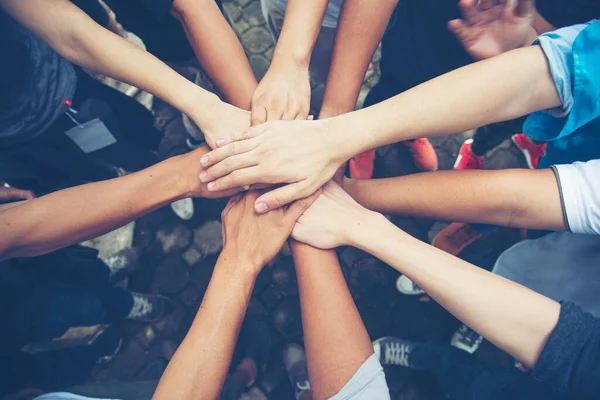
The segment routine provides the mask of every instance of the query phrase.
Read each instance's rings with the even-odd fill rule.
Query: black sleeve
[[[545,18],[548,22],[557,28],[560,28],[590,21],[590,20],[600,18],[600,1],[596,0],[537,0],[536,7],[541,16]]]
[[[534,377],[553,386],[560,391],[568,393],[570,398],[577,399],[600,399],[600,320],[585,312],[578,306],[572,303],[564,302],[561,307],[561,311],[558,323],[541,354],[533,372]]]

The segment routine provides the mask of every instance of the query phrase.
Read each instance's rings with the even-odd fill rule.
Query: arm
[[[275,257],[289,235],[297,219],[310,205],[314,198],[296,202],[289,209],[258,216],[254,213],[253,204],[258,194],[252,191],[242,196],[237,196],[231,199],[222,216],[224,248],[220,256],[200,308],[188,333],[163,374],[153,398],[157,400],[168,399],[217,399],[225,380],[239,331],[256,278],[263,266]]]
[[[64,58],[87,69],[104,74],[137,87],[159,97],[191,117],[204,132],[211,147],[215,147],[215,140],[221,137],[229,137],[242,131],[250,125],[247,113],[221,102],[217,96],[195,85],[174,71],[151,54],[141,49],[97,24],[80,9],[67,0],[55,0],[50,7],[46,0],[0,0],[0,5],[9,14],[44,41]]]
[[[490,341],[530,367],[535,366],[540,354],[558,322],[561,306],[556,302],[508,280],[476,267],[422,242],[401,231],[380,214],[364,209],[338,186],[330,183],[310,209],[299,219],[293,232],[293,238],[321,248],[330,248],[342,245],[352,245],[372,254],[407,276],[426,291],[433,298],[456,317]]]
[[[321,121],[278,121],[251,128],[244,136],[247,140],[229,144],[209,153],[203,161],[208,168],[203,182],[215,182],[208,188],[215,191],[259,183],[289,183],[262,196],[257,202],[267,205],[265,210],[282,206],[297,198],[307,196],[331,179],[339,166],[353,156],[367,150],[407,139],[445,135],[465,131],[495,122],[510,120],[536,111],[559,107],[561,103],[543,50],[538,45],[513,51],[459,69],[432,80],[374,106]]]
[[[12,207],[0,209],[0,260],[16,257],[31,256],[42,254],[101,235],[171,202],[185,197],[210,195],[204,186],[199,184],[197,177],[201,170],[196,160],[208,149],[204,147],[193,152],[169,159],[147,169],[119,178],[80,186],[55,192],[45,196],[18,203]]]
[[[292,242],[292,250],[295,264],[301,303],[304,339],[307,355],[307,363],[312,392],[315,398],[319,399],[332,397],[339,392],[361,366],[373,353],[373,347],[347,286],[335,252],[319,250],[298,242]]]
[[[354,0],[349,0],[344,2],[337,30],[335,44],[333,50],[330,69],[319,119],[323,119],[353,111],[370,61],[378,45],[382,38],[398,0],[386,0],[374,2],[369,2]]]
[[[364,207],[380,213],[414,215],[434,219],[548,230],[566,230],[567,228],[561,203],[561,197],[555,173],[551,169],[537,170],[514,169],[494,171],[442,171],[410,175],[387,179],[365,180],[345,179],[343,187],[345,191]]]
[[[285,119],[285,120],[298,119],[304,120],[308,117],[310,105],[310,95],[309,66],[313,48],[321,28],[321,24],[328,4],[328,0],[288,0],[282,30],[277,42],[272,62],[265,76],[260,83],[252,98],[252,125],[258,125],[267,121]]]
[[[256,89],[257,83],[243,48],[237,37],[214,0],[174,0],[172,13],[181,23],[187,37],[203,68],[228,101],[235,106],[249,111],[252,95]]]

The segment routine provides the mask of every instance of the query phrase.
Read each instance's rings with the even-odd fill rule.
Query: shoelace
[[[407,367],[409,366],[408,357],[411,350],[411,346],[404,344],[396,342],[390,343],[385,343],[385,364],[390,364]]]

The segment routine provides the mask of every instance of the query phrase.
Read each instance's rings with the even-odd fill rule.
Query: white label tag
[[[103,122],[100,119],[96,118],[74,127],[64,133],[86,154],[87,154],[111,145],[117,142],[114,136],[110,132]]]

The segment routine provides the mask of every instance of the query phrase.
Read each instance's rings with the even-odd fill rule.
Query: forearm
[[[274,51],[273,62],[275,63],[291,61],[301,67],[306,68],[309,66],[313,48],[319,34],[324,15],[328,4],[328,0],[288,0],[282,29]]]
[[[365,180],[345,179],[343,187],[357,202],[367,208],[381,213],[413,215],[439,220],[492,224],[503,226],[551,230],[566,230],[559,189],[555,175],[551,169],[537,170],[514,169],[495,171],[442,171],[416,174],[387,179]]]
[[[0,212],[0,259],[39,255],[101,235],[127,223],[151,211],[187,195],[180,177],[179,158],[173,158],[139,172],[115,179],[80,186],[52,193],[42,197],[30,200]]]
[[[252,95],[257,86],[257,82],[251,69],[243,48],[236,35],[228,23],[214,0],[177,0],[174,4],[174,13],[181,23],[192,47],[201,64],[208,75],[229,102],[237,107],[248,110],[250,107]]]
[[[344,2],[337,30],[335,44],[333,50],[330,69],[322,107],[320,118],[327,118],[353,111],[370,61],[378,45],[382,38],[398,0],[386,0],[375,2],[368,2],[357,0],[348,0]]]
[[[245,264],[244,260],[237,260],[221,253],[198,313],[186,337],[171,360],[159,383],[153,398],[157,400],[168,399],[217,399],[225,381],[239,332],[253,288],[256,276]]]
[[[365,150],[412,138],[437,136],[465,131],[496,122],[509,120],[538,111],[560,106],[561,102],[555,87],[545,55],[539,45],[526,48],[519,49],[456,70],[425,83],[374,106],[327,120],[323,122],[330,133],[340,155],[349,158]]]
[[[292,242],[292,249],[296,268],[302,313],[302,318],[309,375],[314,398],[328,398],[336,394],[348,381],[373,352],[371,342],[347,286],[335,252],[319,250],[297,242]]]
[[[210,109],[220,102],[216,96],[198,87],[174,71],[154,56],[97,24],[80,9],[67,0],[54,1],[50,8],[45,0],[29,0],[23,1],[1,0],[1,5],[17,20],[52,47],[56,51],[68,60],[89,70],[100,73],[130,84],[159,97],[185,113],[190,113],[195,108],[199,107],[206,111],[207,119],[210,114]]]
[[[533,367],[558,321],[560,310],[560,304],[506,279],[469,264],[444,252],[417,240],[399,230],[380,215],[369,217],[368,229],[357,230],[352,240],[354,245],[372,254],[407,276],[456,317],[496,345],[529,367]]]

